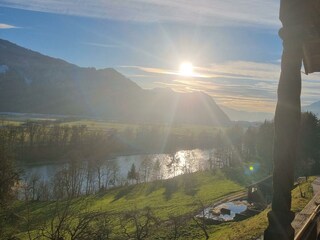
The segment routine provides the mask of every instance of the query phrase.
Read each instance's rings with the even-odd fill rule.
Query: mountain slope
[[[311,104],[312,105],[305,106],[302,108],[302,112],[303,111],[307,112],[306,111],[312,112],[317,115],[319,115],[320,113],[320,101],[318,101]]]
[[[91,116],[102,118],[109,120],[127,122],[168,123],[210,124],[219,125],[229,124],[230,120],[214,101],[211,97],[203,93],[176,93],[169,89],[155,90],[144,90],[136,84],[115,70],[110,68],[98,70],[94,68],[82,68],[59,59],[52,58],[18,46],[5,40],[0,40],[0,112],[23,112],[68,115]]]
[[[266,120],[272,120],[274,117],[274,113],[262,112],[251,112],[241,111],[230,108],[223,106],[220,108],[228,115],[231,120],[235,121],[239,121],[262,122]]]

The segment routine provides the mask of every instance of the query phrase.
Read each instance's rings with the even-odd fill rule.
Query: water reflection
[[[230,221],[234,219],[236,215],[242,213],[247,210],[248,206],[248,202],[246,201],[236,201],[232,202],[227,202],[219,205],[213,208],[214,207],[209,207],[204,209],[203,213],[198,214],[197,217],[204,217],[208,219],[211,219],[219,221]],[[231,211],[230,212],[226,214],[224,210],[226,209]]]
[[[107,188],[127,184],[134,182],[147,182],[160,179],[166,179],[183,174],[202,170],[212,168],[212,162],[214,158],[215,150],[205,150],[196,149],[192,150],[183,150],[179,151],[174,154],[153,154],[139,155],[119,156],[113,159],[107,159],[103,161],[98,165],[91,166],[89,170],[90,163],[85,161],[81,163],[80,170],[77,176],[82,181],[81,188],[80,186],[82,192],[88,192],[88,188],[91,192],[95,192],[102,188]],[[29,166],[22,166],[25,173],[25,178],[29,179],[36,175],[44,182],[50,182],[56,174],[64,171],[63,176],[66,176],[72,166],[65,163],[61,164],[52,164]],[[130,182],[128,179],[128,173],[131,168],[134,164],[138,177]],[[87,185],[90,180],[90,186]],[[219,160],[219,167],[221,167],[220,162]]]
[[[165,154],[144,155],[122,156],[110,161],[115,161],[119,166],[121,176],[126,178],[128,172],[134,163],[137,169],[139,169],[139,173],[143,175],[147,174],[146,178],[152,180],[156,178],[166,179],[189,172],[193,172],[205,169],[209,167],[209,159],[213,152],[213,150],[204,150],[196,149],[194,150],[186,150],[178,151],[175,155]]]

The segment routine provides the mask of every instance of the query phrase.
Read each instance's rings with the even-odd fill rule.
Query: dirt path
[[[213,208],[223,203],[233,201],[247,197],[247,190],[245,190],[247,189],[243,190],[239,192],[232,194],[226,196],[221,199],[216,201],[210,205],[210,207],[214,207]]]

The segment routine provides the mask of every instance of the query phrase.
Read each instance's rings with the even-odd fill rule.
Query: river
[[[210,168],[210,163],[209,158],[213,159],[215,151],[213,149],[207,150],[194,149],[192,150],[183,150],[176,152],[174,162],[171,154],[155,154],[137,155],[119,156],[112,159],[105,159],[100,170],[100,180],[103,186],[107,187],[126,184],[128,181],[127,176],[133,164],[135,165],[135,169],[139,174],[139,182],[147,182],[159,179],[166,179],[186,173],[194,172]],[[40,181],[50,182],[57,172],[68,168],[68,163],[56,163],[58,164],[28,165],[22,165],[21,167],[23,170],[25,179],[30,179],[31,175],[36,175],[42,180]],[[96,171],[94,174],[94,181],[97,185],[98,179]],[[86,180],[86,174],[84,173],[82,178],[85,183]]]

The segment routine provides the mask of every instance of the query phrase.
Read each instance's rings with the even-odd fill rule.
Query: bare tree
[[[152,211],[151,208],[147,207],[147,208],[140,210],[136,209],[125,213],[120,220],[120,224],[124,235],[127,239],[133,239],[140,240],[147,239],[152,233],[153,228],[155,228],[158,221],[158,220]]]
[[[141,163],[140,168],[140,172],[141,178],[142,178],[144,182],[148,182],[149,180],[149,179],[153,164],[152,159],[150,156],[146,156]]]
[[[95,167],[97,174],[98,185],[98,189],[99,191],[103,188],[102,179],[104,175],[103,166],[104,160],[103,162],[102,158],[97,158],[99,159],[96,159],[95,163]]]
[[[52,192],[50,191],[50,187],[48,181],[42,180],[39,182],[38,191],[38,199],[44,201],[48,201],[50,198],[50,196]]]
[[[52,216],[50,221],[48,222],[43,223],[38,232],[37,237],[39,239],[59,240],[63,240],[67,237],[67,233],[66,229],[68,228],[68,224],[71,219],[71,201],[67,201],[69,202],[63,204],[58,201],[52,207]]]
[[[174,152],[169,153],[170,159],[169,163],[166,165],[168,169],[168,171],[173,173],[173,177],[177,176],[176,175],[177,168],[179,167],[180,162],[180,158],[178,157],[176,157],[176,151],[172,151]]]
[[[94,193],[95,189],[95,161],[92,159],[87,159],[85,168],[86,174],[85,180],[86,184],[85,189],[86,196],[87,195]]]
[[[193,216],[192,218],[196,224],[202,231],[205,236],[205,239],[209,239],[209,234],[207,230],[207,225],[205,215],[205,207],[202,201],[200,199],[197,204],[201,206],[202,215],[199,219],[197,216]]]
[[[188,222],[189,218],[188,216],[169,216],[169,220],[166,223],[166,229],[170,230],[168,231],[167,232],[165,238],[171,240],[184,239],[184,229],[185,229]]]
[[[39,187],[39,182],[41,178],[39,174],[37,173],[32,173],[29,177],[29,179],[27,181],[27,185],[28,185],[31,192],[31,199],[34,200],[38,199],[39,195],[39,191],[38,193]]]
[[[110,185],[115,186],[118,180],[119,167],[116,161],[110,160],[111,161],[106,161],[105,170],[106,179],[105,186],[107,190],[110,186]]]
[[[34,145],[34,143],[35,137],[37,133],[38,132],[40,127],[39,123],[35,122],[28,121],[23,125],[25,125],[27,134],[28,134],[29,140],[29,145],[32,149]]]
[[[74,157],[69,161],[68,165],[59,171],[56,172],[52,180],[53,186],[53,195],[55,199],[70,198],[79,197],[82,192],[82,185],[84,181],[84,170],[83,165],[79,159],[75,157]]]
[[[92,212],[76,215],[71,225],[70,223],[66,229],[71,240],[91,240],[91,239],[95,240],[110,239],[111,230],[110,223],[110,219],[106,213]]]
[[[158,180],[162,179],[161,168],[161,163],[159,159],[157,158],[153,166],[152,171],[152,179],[154,180]]]
[[[7,145],[5,141],[2,137],[2,131],[0,131],[0,207],[2,207],[10,203],[14,195],[13,187],[18,183],[19,179],[20,172],[17,170],[14,164],[14,159],[8,145]]]
[[[58,202],[54,205],[52,210],[53,214],[51,220],[43,224],[40,228],[36,237],[36,239],[61,240],[67,239],[74,240],[99,240],[110,239],[111,231],[111,219],[108,213],[102,212],[79,212],[79,210],[72,208],[71,200],[67,202]],[[84,209],[87,209],[87,203],[85,203]]]

